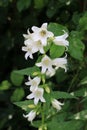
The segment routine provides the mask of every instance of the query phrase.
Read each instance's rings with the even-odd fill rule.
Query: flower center
[[[31,48],[27,48],[27,51],[31,52],[32,49]]]
[[[41,47],[41,41],[39,41],[41,40],[37,41],[37,47]]]
[[[47,59],[46,58],[43,62],[43,63],[45,66],[49,66],[50,65],[50,61]]]
[[[46,35],[46,31],[44,30],[43,30],[40,32],[41,36],[45,36]]]
[[[42,95],[41,91],[37,90],[35,93],[36,97],[38,98],[42,96]]]
[[[32,86],[37,86],[37,85],[36,81],[33,81],[31,82]]]

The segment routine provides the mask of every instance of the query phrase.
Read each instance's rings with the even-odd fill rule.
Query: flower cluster
[[[54,44],[58,46],[63,46],[67,49],[68,49],[69,43],[66,38],[68,37],[68,33],[63,30],[64,34],[60,36],[54,36],[54,33],[50,31],[47,30],[47,23],[45,23],[39,28],[35,26],[34,26],[30,29],[32,29],[32,33],[31,34],[28,28],[27,33],[29,34],[23,34],[23,35],[25,39],[24,44],[25,46],[22,47],[22,51],[25,51],[25,58],[27,61],[28,57],[31,59],[35,58],[34,57],[33,54],[39,52],[39,53],[42,58],[40,62],[34,64],[36,65],[36,66],[41,68],[41,71],[39,75],[35,75],[37,76],[32,78],[30,76],[28,77],[28,81],[24,83],[31,89],[29,89],[31,93],[25,98],[29,99],[34,99],[34,105],[36,106],[40,103],[45,103],[46,101],[46,100],[44,96],[45,91],[46,93],[46,88],[44,87],[44,83],[42,79],[42,75],[46,75],[45,76],[46,79],[46,76],[51,77],[54,75],[55,75],[57,69],[62,68],[66,71],[65,72],[67,71],[67,54],[65,57],[59,58],[52,58],[46,53],[45,48],[50,44],[49,41],[51,41],[53,45]],[[26,115],[23,116],[29,119],[28,120],[32,122],[35,117],[36,117],[37,113],[37,109],[33,109]],[[57,109],[57,111],[61,110],[61,105],[63,105],[63,103],[62,103],[57,100],[53,98],[52,100],[51,98],[51,103],[53,107],[53,108]]]

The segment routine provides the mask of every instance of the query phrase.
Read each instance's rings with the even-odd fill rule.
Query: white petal
[[[26,82],[25,81],[25,85],[30,85],[30,81]]]
[[[39,98],[35,98],[34,100],[34,104],[37,105],[39,100]]]
[[[47,33],[48,37],[53,37],[54,35],[52,32],[48,31]]]
[[[34,98],[34,94],[32,93],[25,98],[30,99]]]
[[[34,92],[37,88],[37,86],[31,86],[30,89],[31,92]]]
[[[42,97],[40,98],[41,102],[46,102],[46,100]]]
[[[25,59],[27,60],[28,56],[30,56],[29,52],[28,51],[25,55]]]
[[[27,47],[25,46],[24,46],[21,48],[23,49],[21,50],[26,52],[27,51]]]
[[[45,52],[43,48],[41,48],[40,51],[41,54],[44,54]]]
[[[42,28],[48,29],[47,28],[47,23],[43,23],[41,27]]]
[[[38,84],[39,84],[41,80],[40,77],[35,77],[34,79],[37,83]]]
[[[44,73],[46,72],[46,67],[42,66],[42,68],[41,72]]]
[[[38,27],[34,26],[32,27],[32,31],[37,32],[40,30]]]
[[[45,46],[47,45],[47,37],[42,37],[44,38],[41,38],[42,45]]]
[[[40,63],[36,63],[36,66],[40,67],[41,65],[42,67],[41,61]]]

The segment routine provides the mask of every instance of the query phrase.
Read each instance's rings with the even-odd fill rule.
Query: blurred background
[[[41,26],[42,23],[46,22],[50,23],[51,22],[55,22],[63,25],[67,27],[69,31],[74,30],[76,30],[77,27],[79,22],[79,19],[83,16],[87,9],[87,0],[0,0],[0,130],[23,130],[36,129],[30,127],[29,122],[25,121],[27,120],[23,118],[23,111],[19,108],[14,105],[13,102],[20,101],[24,99],[27,92],[27,91],[24,87],[24,77],[21,75],[16,75],[13,70],[17,70],[25,68],[33,65],[32,61],[30,60],[26,61],[24,57],[24,52],[22,52],[21,48],[23,45],[24,40],[23,35],[27,33],[27,29],[32,27],[33,25],[40,26]],[[87,21],[86,22],[87,18],[86,16],[82,22],[84,22],[86,26],[84,30],[84,36],[83,41],[87,48]],[[84,54],[87,55],[87,53]],[[68,78],[63,79],[64,80]]]

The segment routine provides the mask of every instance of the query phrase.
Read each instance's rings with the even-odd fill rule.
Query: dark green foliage
[[[26,30],[34,25],[41,26],[42,23],[46,22],[50,23],[47,29],[51,31],[56,35],[60,35],[64,33],[61,29],[66,30],[69,34],[69,40],[70,44],[67,57],[68,57],[68,72],[64,73],[61,69],[57,71],[55,77],[51,78],[53,83],[52,86],[55,91],[64,91],[62,92],[53,93],[54,97],[62,98],[63,101],[67,101],[63,108],[63,113],[60,112],[59,115],[54,116],[53,120],[48,119],[48,130],[87,130],[87,123],[86,125],[87,117],[87,1],[85,0],[27,0],[0,0],[0,130],[35,130],[40,122],[38,120],[33,124],[36,128],[31,127],[29,122],[23,118],[24,109],[22,100],[26,98],[26,96],[29,92],[28,88],[24,86],[24,76],[29,75],[33,76],[33,72],[39,72],[38,67],[33,68],[34,63],[29,59],[26,61],[24,58],[24,52],[22,52],[21,48],[23,45],[23,38],[22,34],[27,34]],[[63,49],[65,47],[57,47],[58,53],[56,50],[56,46],[52,45],[49,53],[52,58],[56,57],[65,56]],[[81,119],[75,120],[79,113]],[[34,55],[36,61],[38,55]],[[13,103],[20,101],[20,104],[15,103],[16,105]],[[49,50],[49,46],[45,49]],[[72,94],[68,94],[69,91]],[[28,104],[27,100],[25,104]],[[48,108],[51,106],[48,104]],[[20,106],[23,110],[19,108]],[[15,106],[18,105],[19,107]],[[51,84],[51,82],[48,83]]]

